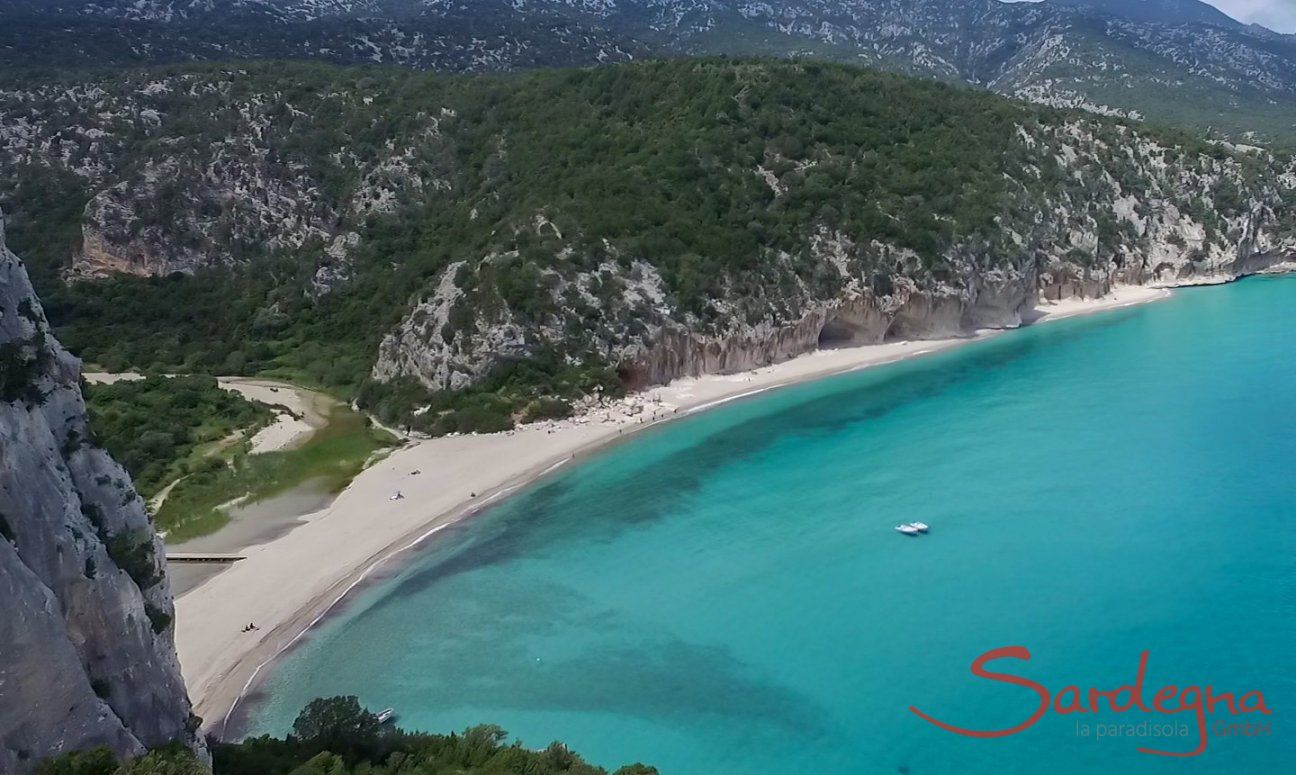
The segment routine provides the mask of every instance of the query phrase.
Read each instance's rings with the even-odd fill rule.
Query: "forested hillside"
[[[12,246],[29,259],[63,340],[85,358],[111,368],[280,374],[360,397],[383,414],[434,432],[504,427],[525,414],[549,414],[592,389],[643,385],[687,373],[745,368],[786,358],[826,341],[861,342],[962,334],[978,327],[1016,325],[1038,297],[1098,293],[1114,282],[1181,282],[1232,277],[1275,262],[1294,245],[1292,160],[1079,112],[1027,106],[971,90],[835,65],[707,60],[659,62],[497,76],[452,77],[390,69],[345,69],[314,65],[201,66],[0,83],[0,160]]]

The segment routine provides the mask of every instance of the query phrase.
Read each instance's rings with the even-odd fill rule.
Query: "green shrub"
[[[141,591],[147,590],[161,581],[162,577],[157,567],[154,544],[151,535],[142,537],[131,532],[124,532],[115,536],[110,536],[104,545],[110,557],[118,567],[129,575]]]
[[[171,745],[147,753],[141,757],[123,762],[108,748],[100,748],[68,754],[41,762],[36,771],[37,775],[210,775],[202,766],[191,752],[178,745]]]
[[[165,632],[170,626],[173,620],[172,615],[150,604],[146,604],[145,611],[154,632],[159,635]]]
[[[547,419],[561,419],[571,415],[573,408],[571,402],[561,398],[545,396],[533,400],[526,406],[522,418],[524,422],[534,422]]]
[[[117,757],[110,749],[104,747],[82,752],[76,752],[42,762],[37,769],[37,775],[116,775],[119,765]]]
[[[7,403],[22,402],[29,405],[39,405],[44,399],[44,395],[36,383],[48,366],[49,352],[45,347],[43,334],[38,334],[30,339],[6,342],[0,345],[0,402]]]

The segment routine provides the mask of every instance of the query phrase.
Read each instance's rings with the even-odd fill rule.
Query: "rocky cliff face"
[[[307,91],[287,96],[278,88],[251,88],[246,71],[232,70],[213,73],[122,73],[91,84],[64,85],[38,82],[12,91],[0,88],[0,173],[12,180],[41,181],[41,185],[63,188],[61,196],[85,202],[79,217],[80,246],[71,252],[67,274],[80,280],[111,275],[164,276],[309,248],[319,258],[323,286],[334,284],[358,243],[356,228],[368,216],[388,213],[430,188],[445,184],[438,129],[451,115],[418,115],[396,136],[374,119],[373,92]]]
[[[0,773],[27,773],[45,756],[103,745],[124,755],[178,740],[201,751],[172,640],[173,604],[164,569],[164,552],[125,470],[92,444],[79,384],[80,364],[53,339],[21,262],[5,246],[0,217]]]
[[[1296,200],[1296,173],[1258,178],[1248,166],[1273,161],[1261,151],[1219,147],[1214,154],[1191,157],[1126,127],[1112,134],[1095,122],[1081,120],[1017,131],[1024,166],[1003,173],[1013,183],[1015,202],[994,219],[1002,231],[996,244],[970,241],[945,252],[934,271],[912,251],[879,242],[860,246],[842,234],[822,230],[810,236],[803,255],[772,254],[765,263],[769,276],[753,296],[751,287],[718,294],[701,316],[677,306],[650,265],[609,260],[593,272],[567,272],[559,261],[537,280],[550,293],[550,314],[526,323],[483,291],[506,255],[455,264],[443,273],[434,289],[382,343],[372,375],[380,381],[412,376],[432,390],[463,389],[501,365],[571,341],[575,329],[584,348],[616,366],[623,384],[634,389],[680,377],[743,371],[787,360],[816,348],[967,336],[978,330],[1016,327],[1039,302],[1103,296],[1117,285],[1176,286],[1227,282],[1290,261],[1296,253],[1296,224],[1289,202]],[[796,192],[799,181],[789,174],[784,181],[763,168],[756,171],[780,198]],[[544,222],[537,221],[536,236],[546,233]]]

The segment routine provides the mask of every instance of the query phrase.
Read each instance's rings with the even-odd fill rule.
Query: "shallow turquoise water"
[[[1281,772],[1296,761],[1296,461],[1296,278],[1264,278],[1227,287],[1184,291],[1168,302],[1023,330],[936,356],[780,391],[652,431],[570,470],[462,527],[325,625],[273,675],[252,726],[281,734],[304,703],[319,695],[356,694],[372,708],[396,707],[404,726],[443,731],[496,722],[534,748],[560,738],[599,765],[652,762],[666,773],[1008,773]],[[1208,722],[1271,721],[1272,734],[1248,739],[1210,736],[1205,754],[1185,761],[1136,753],[1140,745],[1187,751],[1197,743],[1192,715],[1048,715],[1016,736],[984,741],[943,732],[907,711],[910,704],[958,726],[995,730],[1019,724],[1039,703],[1032,691],[970,676],[971,660],[991,648],[1024,645],[1034,658],[991,665],[1057,690],[1070,683],[1108,690],[1132,681],[1142,651],[1150,651],[1145,698],[1167,683],[1261,692],[1274,715],[1230,718],[1222,705]],[[1184,721],[1192,735],[1167,740],[1078,737],[1076,719],[1090,724]],[[907,540],[891,530],[901,518],[931,523],[931,536]]]

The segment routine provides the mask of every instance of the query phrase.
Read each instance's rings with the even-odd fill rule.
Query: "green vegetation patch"
[[[107,748],[97,748],[86,751],[71,753],[41,762],[36,771],[37,775],[210,775],[209,771],[199,763],[194,754],[176,743],[127,761],[119,761],[115,754]]]
[[[449,433],[496,432],[513,428],[516,418],[526,422],[570,416],[572,401],[597,390],[609,396],[621,393],[615,370],[596,361],[592,363],[565,364],[551,351],[534,358],[507,364],[469,390],[432,392],[413,378],[397,378],[384,383],[368,382],[357,396],[358,403],[385,423],[436,436]]]
[[[177,377],[152,376],[141,380],[125,380],[107,385],[90,385],[85,389],[91,422],[96,440],[129,471],[139,492],[146,497],[152,497],[169,482],[203,467],[204,447],[227,438],[237,431],[247,434],[271,421],[274,413],[268,408],[219,387],[216,378],[201,375]]]
[[[321,481],[330,492],[341,492],[374,456],[396,443],[391,435],[372,426],[367,418],[341,405],[332,408],[327,424],[299,448],[252,455],[241,449],[233,451],[229,458],[210,457],[175,485],[154,517],[157,528],[167,532],[168,542],[177,542],[213,532],[228,522],[228,516],[221,507],[243,498],[258,501],[278,494],[311,480]]]
[[[150,604],[146,604],[145,608],[147,617],[155,634],[162,634],[168,629],[173,619],[172,615]]]
[[[0,402],[9,403],[21,402],[30,405],[39,405],[45,398],[37,383],[48,366],[49,352],[45,344],[43,333],[37,333],[31,338],[0,343]]]
[[[301,712],[287,738],[258,737],[239,743],[212,743],[212,775],[481,775],[511,773],[534,775],[607,775],[607,770],[590,764],[558,741],[541,750],[528,750],[519,742],[507,743],[507,732],[493,724],[471,727],[458,734],[445,735],[406,731],[381,721],[351,696],[315,699]],[[208,775],[189,751],[173,744],[128,763],[119,763],[113,754],[104,748],[68,754],[40,763],[36,775]],[[618,769],[613,775],[657,775],[657,769],[640,763]]]
[[[117,566],[128,574],[141,590],[146,590],[163,580],[158,567],[152,535],[124,532],[105,539],[106,551]]]

